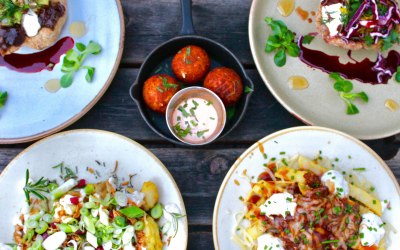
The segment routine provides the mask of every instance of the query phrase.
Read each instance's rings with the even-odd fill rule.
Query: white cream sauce
[[[200,98],[189,98],[184,101],[174,110],[172,120],[173,118],[173,122],[174,130],[177,133],[182,132],[180,137],[184,140],[190,143],[194,144],[206,141],[214,133],[217,128],[218,122],[218,117],[217,112],[215,108],[212,103],[207,100]]]

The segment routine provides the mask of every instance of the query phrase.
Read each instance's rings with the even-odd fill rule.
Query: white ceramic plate
[[[226,176],[219,191],[214,211],[213,220],[213,234],[215,249],[220,250],[231,249],[229,250],[241,249],[231,239],[232,232],[235,230],[235,223],[234,214],[243,210],[243,203],[239,200],[239,196],[246,197],[251,188],[249,184],[239,175],[246,169],[248,176],[258,176],[263,170],[263,164],[268,162],[260,151],[260,145],[261,143],[269,159],[273,157],[281,158],[280,152],[285,152],[287,156],[292,156],[298,154],[313,158],[322,150],[322,156],[332,159],[339,158],[339,163],[334,163],[348,173],[353,172],[352,168],[366,167],[366,171],[355,173],[362,178],[367,179],[376,189],[376,195],[381,200],[388,199],[393,209],[385,211],[382,218],[393,226],[394,230],[389,234],[387,242],[387,250],[396,250],[400,244],[400,236],[393,231],[400,232],[400,220],[397,219],[400,212],[400,187],[389,168],[381,158],[367,146],[363,143],[348,135],[335,130],[318,127],[298,127],[280,131],[265,137],[245,151],[234,164]],[[234,183],[235,179],[239,181],[240,187]]]
[[[148,150],[139,144],[127,138],[110,132],[95,130],[75,130],[57,134],[37,142],[18,155],[6,168],[0,175],[0,203],[3,209],[0,215],[0,242],[6,243],[12,241],[13,227],[13,222],[25,204],[23,189],[25,177],[25,170],[29,168],[32,179],[37,179],[43,176],[50,179],[59,178],[59,170],[51,167],[63,162],[71,167],[78,166],[78,178],[83,178],[90,182],[97,182],[107,179],[114,168],[116,159],[118,162],[117,176],[128,178],[129,174],[137,174],[133,179],[133,187],[140,187],[146,181],[152,181],[157,185],[160,195],[160,202],[164,204],[175,203],[180,209],[182,214],[186,214],[185,207],[180,192],[173,178],[164,165]],[[169,247],[164,247],[164,249],[182,250],[186,249],[188,233],[187,218],[185,217],[179,220],[179,228],[176,237],[172,239]],[[101,177],[97,179],[93,175],[86,171],[86,167],[92,167],[100,172]],[[94,161],[105,162],[105,167],[99,165]]]
[[[103,48],[102,54],[95,56],[90,56],[85,60],[85,64],[96,68],[94,79],[92,83],[86,83],[84,70],[80,70],[75,76],[72,86],[66,89],[62,89],[55,93],[50,93],[43,87],[49,79],[59,79],[62,75],[60,62],[52,71],[45,70],[39,73],[29,74],[12,71],[4,67],[0,67],[0,91],[8,91],[9,97],[4,108],[0,110],[0,144],[17,143],[35,140],[60,130],[72,124],[90,110],[106,91],[116,72],[122,55],[124,35],[124,24],[122,8],[119,0],[98,1],[94,0],[68,0],[68,17],[61,34],[60,38],[70,36],[69,29],[71,23],[78,21],[85,23],[87,30],[87,34],[81,38],[74,40],[86,44],[91,40],[99,43]],[[16,53],[33,53],[32,49],[23,47]]]
[[[251,8],[249,22],[249,36],[251,49],[254,60],[263,80],[278,101],[291,113],[306,123],[340,130],[350,134],[360,139],[377,139],[393,135],[400,132],[400,110],[391,113],[384,105],[387,99],[392,99],[400,104],[400,86],[392,78],[387,85],[371,85],[352,80],[354,87],[354,91],[364,91],[368,94],[370,101],[366,104],[356,101],[360,113],[356,115],[347,115],[345,103],[340,98],[333,88],[333,82],[326,73],[319,70],[310,68],[297,58],[287,57],[287,62],[285,66],[280,68],[275,65],[273,61],[274,53],[264,53],[265,44],[271,31],[268,25],[263,20],[267,16],[284,21],[290,29],[299,35],[316,31],[315,16],[312,23],[305,22],[294,12],[288,17],[281,17],[276,7],[279,0],[254,0]],[[339,55],[343,63],[348,62],[347,50],[328,45],[318,36],[311,44],[306,46],[312,49],[319,50],[331,55]],[[287,83],[289,76],[298,75],[306,77],[310,83],[309,88],[302,90],[292,90]],[[317,11],[319,1],[307,1],[297,0],[296,5],[308,11]],[[363,51],[353,53],[354,58],[358,60],[367,57],[375,59],[377,53]],[[400,46],[392,48],[398,50]]]

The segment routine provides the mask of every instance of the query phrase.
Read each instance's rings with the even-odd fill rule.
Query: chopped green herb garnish
[[[253,89],[248,86],[245,86],[244,93],[250,93],[254,91]]]
[[[156,86],[157,91],[160,91],[158,92],[163,93],[165,91],[158,86]]]
[[[177,89],[178,87],[178,85],[177,84],[169,83],[168,84],[168,79],[165,77],[159,77],[162,79],[163,83],[162,83],[165,90],[167,90],[172,89],[170,88]]]
[[[184,129],[182,129],[179,123],[174,126],[174,129],[177,134],[177,136],[182,138],[188,136],[186,135],[191,134],[191,127],[189,125]]]
[[[323,241],[322,244],[326,244],[337,243],[340,241],[338,240],[325,240],[327,241]]]
[[[365,168],[353,168],[353,170],[358,171],[364,171],[367,169]]]
[[[236,111],[236,108],[234,107],[228,107],[226,111],[227,111],[227,115],[228,119],[232,119],[235,115]]]
[[[189,57],[191,53],[191,48],[189,45],[186,50],[186,53],[184,57],[184,60],[186,64],[190,64],[189,58],[188,60],[187,57]]]
[[[182,114],[185,118],[189,117],[190,115],[185,109],[184,107],[180,106],[179,105],[178,109]]]
[[[209,131],[208,129],[206,130],[198,131],[197,133],[197,137],[199,137],[199,138],[204,136],[205,133]]]

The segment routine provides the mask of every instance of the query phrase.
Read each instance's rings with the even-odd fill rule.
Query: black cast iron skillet
[[[253,83],[247,75],[239,60],[225,47],[219,43],[204,37],[196,35],[193,25],[192,18],[192,0],[181,0],[182,16],[182,27],[179,36],[173,38],[154,49],[145,60],[140,69],[136,80],[130,88],[130,95],[137,105],[142,116],[151,129],[157,134],[171,142],[181,145],[185,145],[174,137],[169,130],[167,126],[165,116],[157,113],[147,108],[142,96],[143,86],[144,82],[152,75],[162,73],[174,76],[171,69],[171,62],[174,55],[182,48],[188,45],[196,45],[201,47],[206,50],[211,59],[211,69],[219,66],[223,66],[231,68],[239,74],[242,79],[245,88],[253,89]],[[242,118],[246,110],[252,92],[245,91],[248,93],[244,92],[240,101],[234,107],[227,107],[227,121],[224,129],[219,138],[223,137],[229,133],[235,128]]]

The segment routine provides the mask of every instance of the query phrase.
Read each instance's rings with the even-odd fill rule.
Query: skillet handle
[[[180,35],[194,35],[196,34],[193,23],[192,18],[192,0],[181,0],[182,20],[182,29],[181,27]]]

